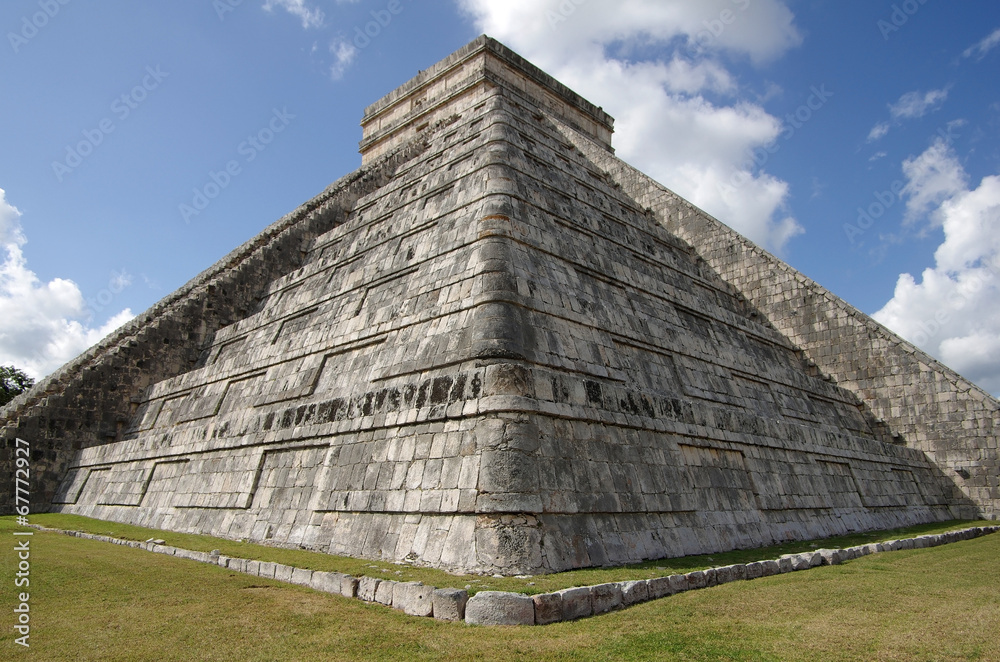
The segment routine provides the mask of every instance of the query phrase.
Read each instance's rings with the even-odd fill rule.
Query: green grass
[[[67,514],[40,514],[31,516],[32,523],[52,528],[81,531],[129,540],[163,539],[167,545],[205,552],[217,549],[226,556],[274,562],[308,569],[340,572],[356,576],[369,576],[400,581],[418,581],[438,587],[469,588],[470,595],[481,590],[499,590],[533,594],[550,592],[575,586],[584,586],[610,582],[653,578],[719,566],[776,558],[781,555],[819,548],[841,548],[881,541],[949,531],[989,523],[960,520],[915,526],[885,531],[854,534],[813,541],[799,541],[763,548],[660,560],[607,568],[591,568],[525,578],[472,575],[456,575],[433,569],[335,556],[303,550],[278,548],[238,542],[208,536],[177,533],[98,520]]]
[[[0,564],[4,586],[0,593],[0,659],[89,660],[408,660],[1000,660],[1000,533],[940,547],[867,556],[844,564],[688,592],[597,617],[542,627],[489,629],[408,617],[395,610],[229,571],[219,567],[54,533],[36,532],[31,538],[31,651],[23,651],[13,643],[14,570],[13,521],[0,518]]]

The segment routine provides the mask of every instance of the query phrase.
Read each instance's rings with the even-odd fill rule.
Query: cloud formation
[[[880,121],[873,126],[867,138],[867,142],[875,142],[887,134],[893,124],[900,124],[902,120],[919,118],[931,112],[938,110],[943,104],[947,100],[949,89],[946,87],[941,89],[933,89],[926,92],[914,91],[904,93],[896,102],[888,105],[891,121]]]
[[[974,190],[968,187],[968,177],[951,149],[938,140],[919,156],[904,162],[908,210],[919,210],[931,223],[941,225],[945,238],[935,253],[935,267],[924,269],[919,282],[909,273],[900,274],[892,298],[873,317],[991,393],[1000,394],[1000,176],[986,176]]]
[[[332,41],[329,47],[330,52],[334,57],[334,61],[330,68],[330,75],[333,80],[340,80],[357,56],[358,50],[351,42],[342,39]]]
[[[981,60],[987,53],[1000,44],[1000,28],[998,28],[989,35],[964,51],[963,56],[967,58],[975,56],[977,60]]]
[[[458,0],[479,30],[497,38],[593,102],[603,106],[617,120],[614,142],[618,155],[763,246],[779,253],[802,228],[787,212],[788,184],[765,172],[753,154],[772,154],[788,127],[757,104],[740,98],[735,78],[723,63],[724,57],[745,58],[756,64],[772,60],[802,42],[791,11],[779,0],[713,0],[695,3],[678,0],[626,0],[614,4],[579,0],[512,0],[502,3],[485,0]],[[648,56],[650,46],[670,55],[663,57]]]
[[[0,365],[14,365],[36,379],[43,377],[73,358],[134,316],[129,309],[124,309],[96,329],[89,326],[93,312],[74,282],[59,277],[45,284],[28,268],[21,247],[27,242],[19,221],[21,213],[7,201],[5,192],[0,188],[0,311]],[[123,286],[128,277],[118,273],[116,283]]]
[[[889,106],[890,114],[893,119],[903,119],[918,118],[939,108],[948,97],[948,88],[938,90],[930,90],[925,93],[914,91],[906,93],[895,103]]]
[[[265,0],[263,7],[264,11],[272,11],[276,6],[283,9],[300,20],[304,29],[315,28],[322,27],[325,16],[324,12],[318,8],[310,8],[305,0]]]

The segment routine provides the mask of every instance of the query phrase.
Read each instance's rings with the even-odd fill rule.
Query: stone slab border
[[[306,586],[315,590],[388,606],[412,615],[477,625],[542,625],[592,616],[686,591],[840,563],[875,553],[932,547],[972,539],[1000,531],[1000,526],[973,527],[941,534],[933,534],[837,549],[820,549],[782,556],[777,559],[730,565],[645,580],[622,581],[567,589],[533,596],[503,591],[480,591],[470,598],[466,590],[428,586],[418,582],[400,582],[364,576],[359,578],[341,573],[309,570],[277,563],[230,557],[217,552],[199,552],[162,544],[162,540],[132,541],[96,534],[31,525],[35,529],[135,548],[211,564],[253,576]]]

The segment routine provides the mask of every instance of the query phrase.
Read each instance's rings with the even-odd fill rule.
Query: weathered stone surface
[[[783,555],[779,561],[786,558],[791,564],[790,570],[796,571],[803,570],[822,564],[822,557],[814,552],[803,552],[799,553]]]
[[[433,590],[431,594],[433,615],[435,619],[453,621],[462,621],[465,617],[465,610],[467,602],[469,598],[467,591],[459,589],[447,588]]]
[[[375,590],[374,596],[372,601],[388,606],[395,606],[394,597],[395,590],[401,585],[396,582],[388,580],[381,580],[378,584]],[[402,606],[397,608],[402,610]]]
[[[694,571],[692,572],[686,573],[688,588],[693,589],[698,589],[705,588],[707,585],[706,575],[704,571]],[[726,583],[728,575],[722,576],[716,571],[716,583]]]
[[[335,594],[342,594],[342,586],[345,575],[341,573],[322,571],[313,571],[311,576],[309,586],[315,590]]]
[[[357,597],[358,587],[359,589],[360,579],[347,575],[342,577],[341,588],[341,593],[344,597],[353,598]]]
[[[574,620],[580,618],[591,616],[594,612],[593,601],[593,597],[589,587],[577,587],[555,592],[560,598],[562,606],[562,620]]]
[[[689,590],[693,588],[690,583],[687,575],[681,574],[676,574],[668,577],[670,587],[673,593],[677,593]]]
[[[827,565],[837,565],[848,559],[844,550],[838,549],[820,549],[816,551],[822,557],[822,564]]]
[[[362,165],[1,411],[0,469],[11,466],[14,435],[52,447],[33,466],[35,508],[391,561],[409,561],[459,571],[530,574],[719,550],[996,512],[996,401],[768,254],[616,158],[610,148],[613,118],[497,43],[482,37],[374,104],[365,112]],[[285,578],[285,570],[259,563],[260,576]],[[696,587],[719,581],[711,571],[693,579]],[[9,508],[12,490],[0,491],[0,509]]]
[[[760,562],[761,570],[762,571],[761,576],[766,577],[776,575],[782,572],[778,561],[772,560],[765,560]]]
[[[590,587],[592,598],[592,606],[594,615],[620,608],[622,604],[622,586],[615,582],[596,585]]]
[[[621,593],[621,604],[624,606],[640,603],[649,600],[649,590],[647,580],[641,580],[637,581],[628,581],[620,583]]]
[[[495,591],[481,591],[470,597],[466,605],[465,621],[470,624],[479,625],[534,625],[534,602],[530,596],[512,593]]]
[[[548,593],[531,596],[534,603],[535,623],[538,625],[545,625],[563,620],[563,615],[562,596],[558,593]]]
[[[357,598],[364,601],[371,602],[375,601],[375,598],[378,586],[382,581],[378,578],[364,576],[359,579],[357,590]]]
[[[395,591],[392,603],[393,607],[413,616],[431,616],[434,612],[434,602],[433,595],[436,587],[424,585],[418,582],[395,583]]]
[[[672,588],[669,576],[647,580],[649,599],[657,599],[671,595],[677,592]]]
[[[274,578],[279,581],[287,582],[291,582],[295,568],[284,564],[274,563]]]
[[[295,567],[292,572],[289,581],[294,584],[305,586],[311,586],[313,571],[311,570]]]

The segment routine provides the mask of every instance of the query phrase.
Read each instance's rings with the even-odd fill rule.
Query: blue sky
[[[499,39],[616,117],[616,153],[994,393],[1000,391],[1000,6],[995,0],[800,0],[622,0],[441,0],[187,0],[171,1],[6,0],[0,4],[0,156],[0,364],[14,363],[39,378],[75,356],[116,325],[155,303],[242,242],[361,164],[357,149],[363,108],[483,32]]]

